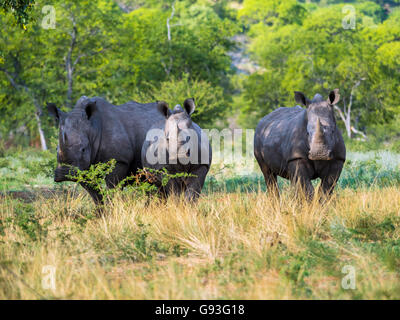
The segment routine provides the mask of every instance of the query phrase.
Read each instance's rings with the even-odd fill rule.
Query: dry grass
[[[92,204],[83,192],[77,198],[68,195],[46,199],[39,199],[27,204],[11,198],[0,198],[0,299],[9,299],[262,299],[349,299],[400,298],[400,288],[397,271],[400,260],[400,187],[391,187],[377,190],[340,190],[328,203],[322,204],[317,200],[309,204],[296,198],[289,192],[284,192],[280,200],[261,193],[219,193],[203,196],[196,205],[185,204],[181,199],[170,199],[165,203],[153,202],[147,207],[144,200],[137,200],[118,194],[109,204],[105,215],[99,218],[94,216]],[[341,286],[344,265],[352,265],[356,271],[356,290],[344,290]],[[43,266],[53,265],[56,269],[56,287],[54,291],[42,288]]]

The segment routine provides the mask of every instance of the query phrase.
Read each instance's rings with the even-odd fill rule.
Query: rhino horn
[[[322,132],[320,120],[318,117],[317,121],[315,133],[313,139],[313,143],[320,144],[324,144],[325,142],[323,131]]]
[[[332,157],[331,152],[328,148],[321,126],[320,120],[321,119],[317,118],[316,128],[311,142],[309,155],[309,159],[312,160],[331,160]]]

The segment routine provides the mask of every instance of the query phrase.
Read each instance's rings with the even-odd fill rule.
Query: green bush
[[[346,161],[344,169],[338,182],[338,186],[342,188],[351,187],[349,188],[370,187],[376,186],[381,187],[396,185],[400,185],[400,171],[395,169],[387,168],[378,163],[377,158],[364,161],[354,161],[348,160]]]
[[[172,179],[194,176],[193,175],[186,173],[169,174],[165,168],[161,170],[156,170],[148,168],[139,169],[136,175],[129,176],[119,182],[117,186],[112,189],[107,189],[105,181],[106,177],[114,170],[116,163],[116,159],[112,159],[105,163],[92,164],[88,170],[81,170],[74,168],[72,168],[73,173],[69,175],[69,178],[76,182],[86,184],[98,192],[104,197],[112,196],[116,192],[120,191],[125,188],[125,192],[134,193],[138,196],[142,196],[156,193],[158,189],[156,183],[164,187]]]
[[[396,153],[400,153],[400,139],[395,141],[394,141],[391,146],[390,150]]]

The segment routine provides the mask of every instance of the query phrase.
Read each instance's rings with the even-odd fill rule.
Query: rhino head
[[[74,173],[71,167],[85,170],[89,168],[91,163],[93,128],[91,121],[92,116],[96,111],[96,101],[83,96],[77,102],[73,110],[68,113],[62,111],[53,103],[47,103],[48,112],[54,117],[59,128],[59,142],[57,148],[57,159],[58,165],[55,171],[54,181],[59,182],[72,180],[66,176]]]
[[[295,99],[297,103],[301,104],[307,108],[307,130],[309,149],[308,158],[311,160],[333,160],[333,151],[336,144],[337,135],[336,130],[338,130],[336,124],[333,107],[340,100],[339,90],[335,89],[329,93],[328,99],[324,100],[320,94],[316,94],[312,100],[310,100],[301,92],[295,92]]]
[[[158,102],[158,109],[166,117],[164,132],[166,140],[166,148],[168,149],[169,159],[169,163],[177,163],[178,158],[180,163],[184,164],[188,164],[194,154],[190,151],[197,150],[196,140],[197,136],[193,126],[191,116],[196,108],[195,103],[193,98],[184,100],[183,109],[178,103],[172,111],[168,108],[168,104],[164,102]]]

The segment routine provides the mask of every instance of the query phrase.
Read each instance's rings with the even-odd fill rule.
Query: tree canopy
[[[44,107],[47,102],[54,102],[66,111],[72,108],[80,96],[102,96],[117,105],[132,100],[141,102],[164,100],[172,106],[194,96],[198,108],[192,118],[202,126],[209,128],[234,120],[244,128],[253,128],[264,115],[278,107],[294,105],[293,91],[302,91],[311,96],[318,92],[325,95],[334,88],[340,88],[341,100],[335,108],[338,121],[349,137],[367,134],[372,126],[381,126],[392,122],[400,112],[400,1],[268,0],[219,1],[203,0],[100,0],[88,1],[1,0],[0,23],[2,30],[0,37],[0,138],[18,143],[43,144],[56,134]],[[239,70],[238,66],[243,60],[247,65],[246,71]]]
[[[16,20],[16,23],[23,28],[26,28],[26,24],[28,23],[29,19],[29,14],[35,2],[35,0],[1,0],[0,3],[0,8],[1,8],[3,12],[7,12],[12,11],[13,14]]]
[[[238,12],[247,25],[251,39],[250,54],[259,66],[258,71],[243,79],[244,104],[241,108],[241,119],[246,125],[253,126],[265,114],[280,106],[294,106],[293,91],[303,91],[312,95],[316,93],[327,94],[331,89],[340,88],[341,101],[336,108],[339,119],[343,120],[348,136],[360,129],[364,130],[369,124],[389,122],[398,112],[400,108],[399,54],[398,49],[400,44],[399,31],[399,10],[387,17],[383,7],[376,3],[368,1],[353,3],[355,28],[346,28],[344,18],[343,3],[320,7],[315,5],[302,5],[295,1],[266,1],[269,5],[259,9],[255,0],[245,0],[243,9]]]

